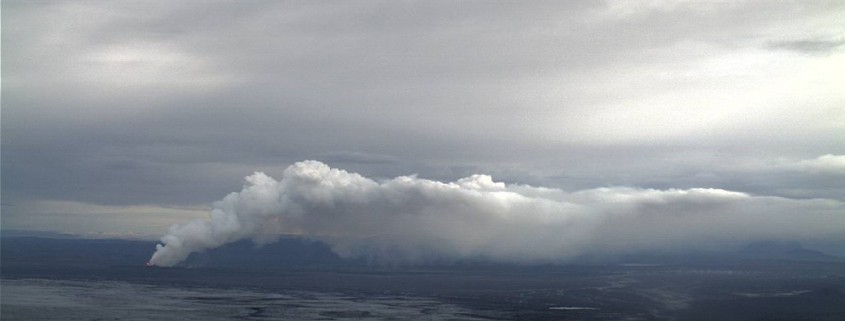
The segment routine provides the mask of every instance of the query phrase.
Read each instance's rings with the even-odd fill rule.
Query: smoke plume
[[[815,199],[804,200],[759,196],[717,189],[669,189],[602,188],[571,192],[556,189],[499,183],[484,175],[475,175],[447,183],[406,176],[379,182],[314,161],[305,161],[289,166],[279,181],[259,172],[248,177],[242,190],[214,203],[208,219],[192,221],[171,227],[149,262],[156,266],[173,266],[192,254],[243,239],[251,239],[258,243],[272,242],[279,234],[294,234],[325,242],[342,257],[364,256],[388,262],[414,263],[432,260],[479,258],[503,262],[559,262],[587,253],[612,254],[646,250],[669,250],[681,248],[713,248],[762,239],[806,240],[840,238],[845,234],[845,206],[839,201]]]

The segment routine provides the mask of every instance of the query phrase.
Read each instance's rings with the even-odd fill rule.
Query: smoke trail
[[[379,182],[314,161],[303,161],[286,168],[280,182],[260,172],[247,177],[242,191],[230,194],[214,204],[209,218],[172,226],[149,262],[159,266],[172,266],[186,259],[189,255],[242,239],[252,239],[257,242],[272,242],[274,234],[296,234],[326,242],[340,255],[345,257],[365,255],[383,260],[411,263],[434,259],[479,258],[511,262],[556,262],[588,252],[607,253],[686,247],[701,248],[767,238],[805,239],[839,237],[845,234],[845,206],[840,202],[828,200],[797,200],[774,197],[762,197],[716,189],[660,190],[624,188],[601,188],[569,193],[561,190],[499,183],[484,175],[475,175],[448,183],[405,176]]]

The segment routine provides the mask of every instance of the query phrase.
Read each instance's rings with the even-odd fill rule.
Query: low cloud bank
[[[584,254],[608,255],[648,250],[703,249],[729,246],[762,239],[813,240],[843,239],[845,234],[845,204],[836,200],[800,199],[759,196],[717,189],[660,190],[627,188],[603,188],[569,192],[557,189],[499,183],[484,175],[475,175],[447,183],[406,176],[379,182],[314,161],[305,161],[289,166],[279,181],[259,172],[248,177],[242,190],[214,203],[208,219],[199,219],[172,226],[151,258],[150,263],[160,266],[174,266],[192,254],[243,239],[251,239],[258,243],[272,243],[279,234],[295,234],[325,242],[342,257],[366,256],[382,262],[411,263],[468,258],[480,258],[503,262],[562,262]]]

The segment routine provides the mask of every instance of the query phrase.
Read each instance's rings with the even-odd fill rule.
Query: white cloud
[[[845,174],[845,155],[839,155],[827,154],[811,160],[802,160],[789,166],[793,169],[818,174],[836,174],[841,175]]]

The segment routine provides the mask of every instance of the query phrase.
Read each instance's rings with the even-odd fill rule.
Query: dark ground
[[[235,288],[263,291],[310,291],[348,293],[360,296],[389,294],[432,297],[470,308],[484,318],[514,320],[845,320],[845,262],[837,260],[800,260],[735,257],[707,262],[691,260],[654,264],[625,265],[619,264],[536,266],[508,266],[478,263],[427,267],[387,267],[369,266],[365,262],[340,260],[318,244],[296,240],[283,240],[278,247],[260,250],[235,247],[192,257],[187,267],[165,268],[142,267],[154,247],[154,243],[137,241],[111,240],[54,239],[23,237],[3,237],[0,276],[4,279],[43,279],[105,281],[117,281],[178,287]],[[234,253],[241,253],[248,258],[260,254],[263,268],[245,267]],[[275,258],[250,251],[275,251]],[[561,307],[581,307],[590,309],[565,309]]]

